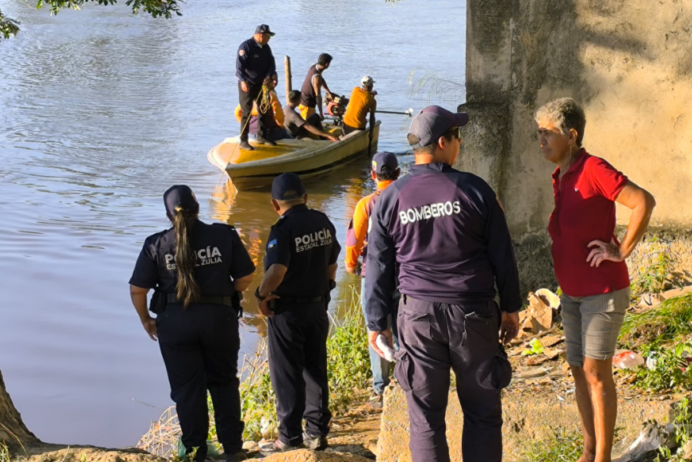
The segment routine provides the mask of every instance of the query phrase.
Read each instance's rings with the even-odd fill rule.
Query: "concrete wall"
[[[656,197],[658,204],[653,221],[655,225],[691,227],[692,216],[692,0],[467,0],[467,105],[472,118],[457,167],[476,172],[488,180],[502,198],[513,235],[518,236],[544,229],[553,206],[551,174],[555,166],[544,160],[539,150],[533,114],[540,105],[557,97],[572,96],[584,106],[587,118],[584,145],[590,153],[605,158]],[[626,223],[629,215],[626,210],[618,209],[618,223]]]

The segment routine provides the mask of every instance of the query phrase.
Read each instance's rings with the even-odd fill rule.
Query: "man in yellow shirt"
[[[361,304],[367,324],[365,288],[364,286],[366,269],[365,264],[367,252],[367,236],[369,219],[381,192],[389,186],[399,177],[400,171],[396,155],[389,152],[378,152],[373,156],[371,178],[377,182],[377,191],[362,198],[356,206],[353,217],[347,230],[345,268],[347,272],[362,275],[361,294]],[[373,394],[370,399],[370,405],[377,408],[382,406],[382,396],[385,388],[390,382],[389,375],[392,364],[381,357],[369,346],[371,368],[373,375]],[[396,312],[399,296],[397,295],[392,299],[393,312]],[[394,333],[396,334],[396,319],[392,318],[390,322]],[[362,257],[362,264],[359,272],[359,257]]]
[[[375,95],[377,94],[373,89],[375,81],[369,76],[364,76],[361,80],[361,87],[355,87],[352,92],[344,117],[344,134],[348,134],[356,130],[363,130],[366,128],[369,114],[370,128],[372,129],[375,125],[375,118],[376,104]]]

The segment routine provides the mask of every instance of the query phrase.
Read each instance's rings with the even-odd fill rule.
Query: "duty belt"
[[[199,299],[194,303],[218,304],[228,306],[233,306],[232,296],[217,295],[201,295]],[[167,303],[171,304],[176,303],[183,303],[183,301],[178,299],[175,293],[167,293]]]
[[[322,296],[310,297],[302,297],[282,296],[278,296],[281,298],[276,299],[276,303],[277,302],[281,304],[290,303],[303,303],[301,304],[310,303],[318,303],[326,300],[326,298]]]

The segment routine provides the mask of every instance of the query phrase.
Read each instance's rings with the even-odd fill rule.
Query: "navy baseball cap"
[[[290,200],[299,198],[306,194],[306,191],[300,178],[296,173],[284,173],[273,179],[271,194],[273,199],[278,200]]]
[[[265,24],[258,25],[255,31],[255,34],[268,34],[271,36],[275,36],[275,33],[271,32],[269,26]]]
[[[372,161],[372,170],[377,174],[382,174],[386,172],[394,172],[398,167],[398,160],[395,154],[386,151],[384,152],[379,152],[374,155]]]
[[[194,194],[189,186],[185,185],[174,185],[165,192],[163,196],[167,213],[172,217],[176,214],[175,208],[179,205],[183,205],[187,207],[188,211],[192,213],[197,213],[199,210],[199,205]]]
[[[415,116],[412,121],[409,129],[408,138],[410,145],[414,148],[421,148],[436,142],[443,134],[453,127],[461,127],[466,125],[469,120],[469,114],[464,112],[453,113],[439,106],[429,106],[424,109]]]

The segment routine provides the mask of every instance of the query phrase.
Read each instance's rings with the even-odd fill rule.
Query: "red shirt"
[[[591,267],[586,260],[590,250],[587,245],[594,240],[609,242],[613,239],[616,222],[615,211],[615,199],[626,184],[629,179],[603,159],[592,156],[582,149],[578,157],[560,181],[560,168],[553,173],[553,183],[555,207],[550,217],[548,230],[553,242],[552,251],[556,276],[562,290],[565,294],[576,297],[582,297],[607,293],[626,288],[630,283],[626,262],[603,261],[599,267]]]

